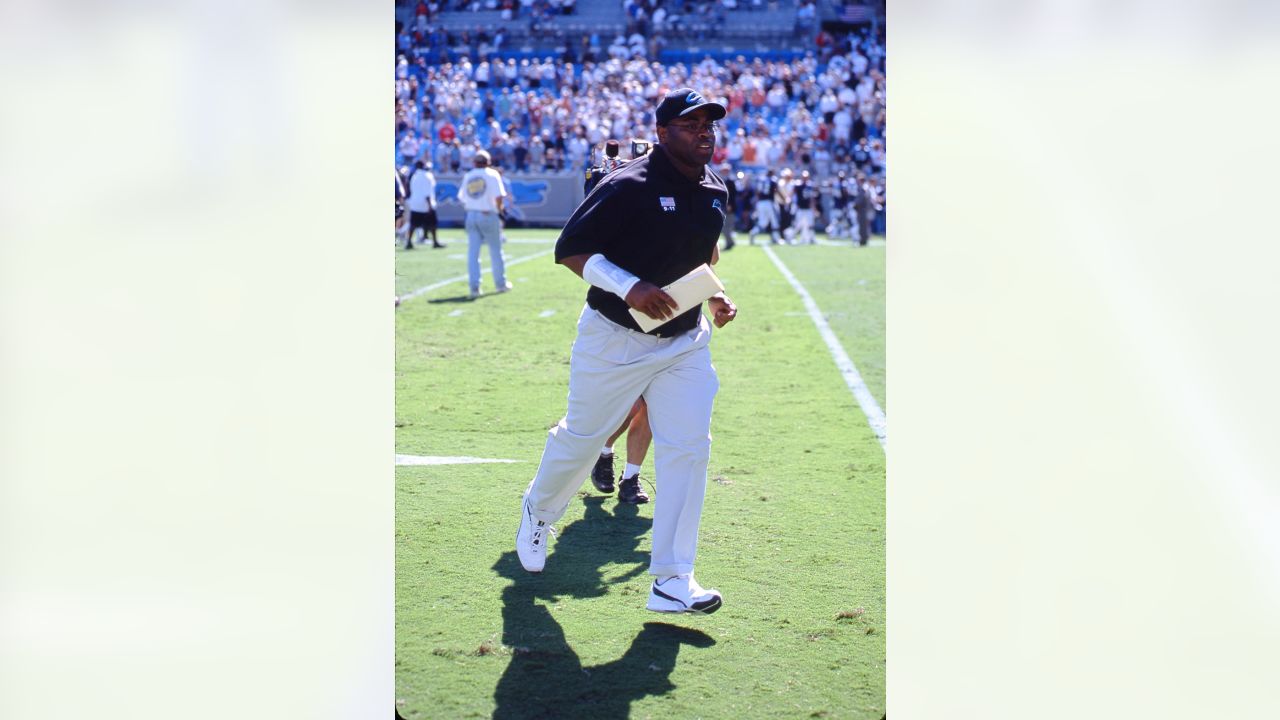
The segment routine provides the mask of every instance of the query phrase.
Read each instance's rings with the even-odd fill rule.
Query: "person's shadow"
[[[638,550],[639,541],[651,526],[651,520],[639,516],[635,506],[618,504],[612,517],[603,510],[603,497],[587,497],[584,518],[563,529],[545,571],[538,576],[523,571],[513,550],[503,554],[493,568],[502,576],[514,580],[503,592],[503,644],[512,649],[512,659],[495,690],[496,708],[492,718],[506,719],[565,718],[627,718],[632,700],[668,693],[676,686],[669,681],[681,645],[710,648],[716,641],[701,631],[658,622],[646,622],[621,659],[585,668],[567,641],[563,630],[538,599],[553,601],[561,597],[599,597],[607,592],[608,584],[629,580],[645,572],[649,554]],[[604,579],[603,566],[612,563],[636,563],[635,567],[616,578]]]

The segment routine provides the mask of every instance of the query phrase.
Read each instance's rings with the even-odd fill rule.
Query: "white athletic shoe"
[[[506,281],[503,286],[497,288],[497,293],[504,293],[509,291],[513,289],[512,282]]]
[[[549,536],[555,534],[554,528],[549,524],[537,519],[532,515],[526,492],[522,506],[522,519],[516,538],[516,548],[519,559],[524,569],[529,572],[541,572],[545,566],[546,552]]]
[[[652,585],[646,608],[655,612],[676,613],[691,612],[705,614],[713,613],[720,608],[723,600],[718,590],[704,590],[693,578],[691,574],[681,574],[661,580],[655,579]]]

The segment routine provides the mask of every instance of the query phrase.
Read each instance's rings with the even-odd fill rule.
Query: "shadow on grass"
[[[651,525],[650,519],[639,516],[636,506],[617,504],[612,516],[603,509],[603,497],[587,497],[585,517],[565,528],[556,542],[544,572],[535,576],[522,570],[514,550],[503,554],[493,568],[502,576],[514,580],[503,592],[503,644],[513,649],[512,659],[495,690],[496,709],[492,717],[501,719],[570,718],[619,718],[629,716],[631,702],[645,697],[666,694],[676,687],[669,681],[681,644],[702,648],[714,646],[715,640],[701,631],[658,622],[646,622],[621,659],[585,668],[548,609],[534,600],[553,601],[563,597],[585,598],[605,595],[610,584],[629,580],[645,572],[649,553],[639,551],[639,542]],[[604,579],[604,565],[637,563],[621,577]],[[645,593],[633,595],[637,613],[644,613]]]
[[[429,304],[453,303],[472,302],[486,296],[482,295],[476,298],[472,298],[468,295],[462,295],[453,297],[437,298],[428,300]]]

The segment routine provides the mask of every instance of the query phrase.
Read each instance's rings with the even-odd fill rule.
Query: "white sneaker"
[[[524,569],[529,572],[541,572],[545,565],[548,536],[556,534],[554,528],[549,524],[536,519],[532,514],[526,491],[523,501],[521,523],[516,538],[516,548],[519,559]]]
[[[471,290],[468,295],[469,299],[473,300],[478,298],[481,294],[479,290]]]
[[[713,589],[709,590],[703,589],[693,578],[691,574],[681,574],[653,582],[646,607],[651,611],[671,613],[691,612],[705,614],[710,614],[719,609],[722,603],[722,598],[719,592]]]
[[[513,289],[512,282],[506,281],[503,286],[497,288],[497,293],[504,293],[509,291]]]

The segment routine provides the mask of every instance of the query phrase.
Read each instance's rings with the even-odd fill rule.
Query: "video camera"
[[[631,138],[631,159],[642,157],[652,150],[653,144],[651,141],[637,138]]]

